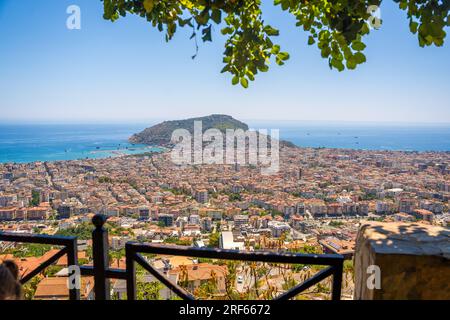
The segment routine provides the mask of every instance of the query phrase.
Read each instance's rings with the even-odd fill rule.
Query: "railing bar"
[[[343,269],[343,261],[342,263],[334,267],[334,270],[332,284],[332,295],[331,299],[335,301],[340,300],[341,296],[342,285]]]
[[[333,266],[341,264],[344,259],[342,255],[332,254],[319,254],[321,255],[307,254],[277,253],[269,252],[251,252],[232,250],[188,247],[178,246],[163,246],[151,244],[146,244],[132,243],[133,242],[127,244],[137,252],[159,254],[179,256],[196,257],[230,260],[255,261],[261,262],[278,263],[301,264],[326,265],[333,265]]]
[[[109,257],[108,253],[109,247],[107,230],[103,227],[106,220],[105,216],[97,215],[93,217],[92,221],[95,226],[94,230],[92,232],[92,251],[93,255],[94,277],[94,291],[96,300],[110,300],[110,282],[106,275],[106,271],[109,267]]]
[[[70,244],[66,246],[67,250],[67,266],[78,266],[78,255],[77,244],[77,240],[76,238],[72,240]],[[69,288],[69,299],[72,300],[80,300],[80,289],[75,286],[72,287],[74,288]]]
[[[130,300],[136,300],[136,280],[135,263],[134,258],[135,260],[135,255],[134,248],[130,247],[127,243],[125,248],[126,262],[126,271],[127,293],[127,299]]]
[[[117,279],[127,280],[127,275],[125,270],[121,269],[108,269],[105,271],[107,279],[108,278]]]
[[[74,239],[78,239],[75,237],[57,236],[44,235],[26,234],[28,235],[10,233],[0,232],[0,241],[17,242],[31,243],[46,244],[65,246],[70,245]]]
[[[156,278],[165,285],[176,294],[185,300],[196,300],[193,296],[177,285],[172,283],[170,280],[165,277],[162,273],[155,269],[150,265],[147,262],[140,254],[136,254],[136,261]]]
[[[334,268],[335,267],[329,267],[327,268],[322,270],[317,273],[312,277],[306,280],[305,281],[286,292],[280,295],[273,300],[287,300],[294,297],[303,291],[318,283],[329,276],[333,274]]]
[[[127,275],[126,270],[122,269],[114,268],[110,268],[106,270],[105,269],[105,274],[106,278],[113,279],[120,279],[125,280],[127,279]],[[80,266],[80,270],[82,275],[91,276],[95,275],[94,274],[94,270],[93,266]]]
[[[107,299],[109,295],[109,279],[124,279],[127,283],[127,291],[128,299],[136,300],[136,281],[135,262],[137,262],[176,294],[185,299],[194,300],[194,296],[189,293],[177,284],[172,283],[164,274],[157,270],[137,252],[146,253],[202,258],[249,261],[271,263],[301,264],[322,265],[330,267],[319,271],[316,275],[277,297],[276,300],[289,299],[331,275],[333,276],[331,300],[339,300],[341,295],[344,256],[335,254],[301,254],[285,252],[268,252],[258,251],[254,252],[220,249],[200,248],[180,246],[167,246],[130,242],[126,243],[126,270],[109,268],[107,253],[108,248],[107,232],[102,226],[107,219],[103,218],[97,223],[93,221],[97,228],[93,232],[94,247],[99,247],[97,251],[102,251],[102,255],[94,253],[94,264],[96,268],[92,266],[80,266],[81,275],[94,275],[97,281],[96,298]],[[64,247],[19,281],[25,283],[55,262],[65,253],[68,257],[68,266],[78,265],[77,248],[77,237],[41,235],[0,232],[0,241],[46,244]],[[70,289],[70,299],[79,299],[79,290]],[[98,238],[94,237],[97,230]]]
[[[80,269],[81,275],[86,276],[92,276],[94,275],[94,271],[93,266],[80,266]]]
[[[28,274],[20,280],[21,284],[24,284],[38,274],[43,270],[55,262],[61,257],[65,254],[67,253],[67,248],[65,247],[54,254],[48,259],[42,263]]]

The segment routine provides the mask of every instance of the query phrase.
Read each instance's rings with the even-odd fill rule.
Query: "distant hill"
[[[245,131],[249,129],[248,125],[228,115],[216,114],[207,116],[180,120],[176,120],[166,121],[145,129],[139,133],[137,133],[129,138],[130,143],[135,143],[151,145],[167,146],[171,144],[171,139],[173,131],[177,129],[186,129],[192,134],[194,130],[194,121],[202,121],[202,128],[203,132],[209,129],[214,128],[218,129],[225,134],[226,129],[241,129]],[[292,143],[285,141],[281,141],[280,146],[295,147]]]

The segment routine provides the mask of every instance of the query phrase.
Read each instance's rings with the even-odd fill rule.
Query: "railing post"
[[[333,266],[334,270],[332,284],[332,295],[331,299],[336,301],[341,299],[342,278],[343,274],[343,264],[344,260],[343,259],[339,261],[339,263]]]
[[[70,243],[70,245],[67,245],[67,250],[68,266],[78,266],[78,260],[77,243],[77,239],[73,239]],[[80,289],[75,286],[74,287],[69,289],[69,299],[72,300],[80,300]],[[78,275],[78,274],[74,276],[80,277],[82,275]]]
[[[135,252],[132,247],[128,244],[126,244],[126,268],[127,280],[126,278],[127,286],[126,284],[127,290],[127,299],[130,300],[136,300],[136,284],[135,263],[134,258],[136,253]]]
[[[93,243],[92,244],[93,251],[94,273],[94,286],[95,300],[110,300],[110,284],[109,280],[106,276],[106,271],[109,267],[108,236],[108,232],[103,226],[106,221],[106,217],[100,214],[96,214],[93,218],[92,221],[95,226],[92,236]]]

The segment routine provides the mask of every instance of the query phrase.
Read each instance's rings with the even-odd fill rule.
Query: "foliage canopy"
[[[263,19],[261,0],[103,0],[104,5],[104,18],[113,22],[128,13],[139,15],[144,18],[160,31],[165,32],[166,41],[171,40],[179,27],[192,28],[191,39],[195,39],[197,49],[197,35],[204,41],[212,41],[212,25],[220,25],[222,34],[227,36],[223,60],[224,65],[222,72],[232,73],[232,84],[240,84],[246,88],[249,82],[254,80],[257,73],[269,71],[269,61],[274,60],[279,65],[283,65],[289,58],[289,53],[281,51],[280,45],[275,44],[273,38],[279,35],[279,30],[266,23]],[[316,44],[322,57],[328,60],[329,67],[341,71],[345,69],[354,69],[365,61],[363,37],[370,33],[372,27],[378,27],[382,22],[372,14],[381,4],[382,0],[273,0],[273,4],[296,18],[296,25],[308,33],[308,45]],[[420,46],[442,46],[446,35],[444,29],[450,25],[449,10],[450,0],[394,0],[407,15],[410,31],[417,35]]]

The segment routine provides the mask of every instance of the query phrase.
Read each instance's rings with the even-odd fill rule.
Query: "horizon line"
[[[0,124],[33,125],[62,125],[71,124],[75,125],[92,124],[106,125],[111,124],[125,124],[129,125],[134,124],[151,124],[150,122],[181,120],[199,117],[197,116],[188,116],[183,118],[167,117],[163,117],[149,118],[145,120],[141,119],[126,119],[122,120],[116,119],[98,119],[86,120],[76,119],[72,120],[64,119],[43,119],[39,120],[23,119],[1,119]],[[409,121],[387,120],[380,121],[378,120],[335,120],[329,119],[325,120],[309,119],[279,119],[249,118],[245,117],[241,118],[231,116],[235,119],[241,121],[273,123],[279,122],[290,123],[325,123],[348,124],[368,124],[413,125],[446,125],[450,126],[450,121],[446,122],[442,121]]]

